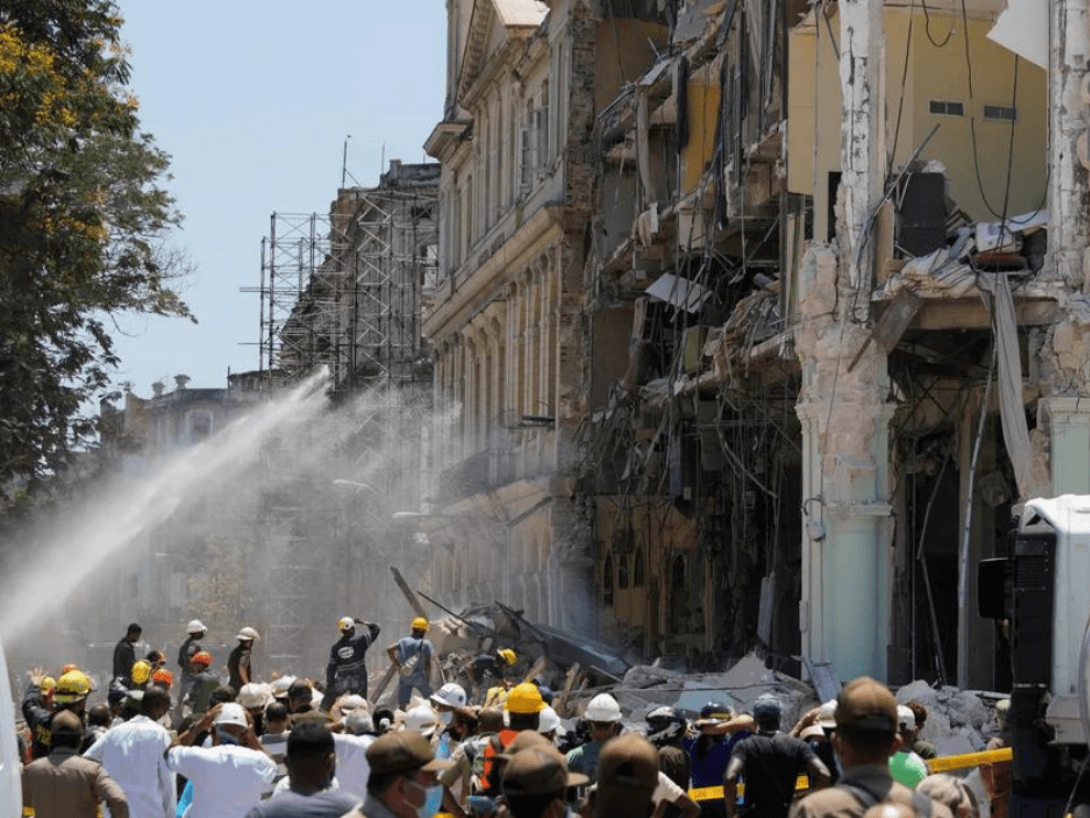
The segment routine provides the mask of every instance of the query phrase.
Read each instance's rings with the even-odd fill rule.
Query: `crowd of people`
[[[547,685],[505,676],[517,657],[508,647],[477,658],[471,691],[452,681],[432,690],[427,677],[433,654],[425,618],[414,619],[410,634],[389,645],[387,653],[399,677],[396,710],[370,702],[364,655],[380,634],[378,625],[344,616],[322,681],[284,676],[263,682],[250,656],[259,635],[252,627],[241,628],[222,684],[201,641],[208,631],[198,619],[190,622],[178,656],[179,686],[160,651],[137,657],[141,628],[133,623],[117,646],[106,701],[89,706],[93,684],[83,669],[67,664],[55,679],[33,670],[21,704],[26,724],[23,805],[40,818],[79,818],[105,814],[117,818],[260,818],[365,816],[369,818],[427,818],[443,812],[459,818],[565,818],[576,811],[584,818],[817,818],[834,814],[839,818],[973,818],[979,814],[972,792],[955,776],[928,774],[920,755],[934,752],[917,738],[927,711],[921,705],[899,706],[889,689],[871,678],[846,683],[838,698],[812,710],[787,732],[781,731],[782,703],[770,694],[757,698],[750,713],[736,713],[724,702],[709,702],[692,722],[671,706],[651,710],[637,730],[608,691],[593,696],[566,730]]]

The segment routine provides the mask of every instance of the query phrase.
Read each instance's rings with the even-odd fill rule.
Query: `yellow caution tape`
[[[724,796],[723,786],[711,786],[709,787],[695,788],[688,790],[688,794],[694,801],[722,800]],[[806,791],[811,787],[807,776],[803,775],[798,777],[796,784],[796,790]],[[744,782],[739,782],[737,786],[737,794],[740,795],[744,794]]]
[[[978,766],[984,764],[1009,761],[1013,758],[1013,750],[1008,748],[934,758],[926,762],[929,772],[933,773]],[[723,786],[712,786],[690,789],[688,795],[696,801],[723,800]],[[809,779],[804,775],[797,778],[796,791],[804,791],[810,789]],[[739,795],[744,794],[744,782],[739,782],[737,789]]]
[[[1013,760],[1013,749],[1008,747],[1000,749],[934,758],[926,762],[929,772],[933,773],[976,766],[984,764]]]

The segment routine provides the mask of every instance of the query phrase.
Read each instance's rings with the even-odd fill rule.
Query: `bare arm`
[[[736,756],[732,756],[724,775],[723,786],[723,793],[726,815],[730,818],[734,818],[736,811],[737,785],[738,779],[744,772],[744,762]]]

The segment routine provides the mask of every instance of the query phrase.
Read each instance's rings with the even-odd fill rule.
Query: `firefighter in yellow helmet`
[[[434,693],[429,680],[429,676],[433,655],[433,647],[431,642],[425,638],[429,627],[428,619],[418,615],[411,623],[411,634],[402,638],[387,648],[387,653],[391,661],[398,669],[400,676],[398,687],[398,702],[401,709],[407,709],[414,688],[426,699]]]
[[[32,755],[36,758],[46,757],[51,749],[51,726],[55,713],[64,710],[71,710],[83,723],[86,698],[92,690],[91,679],[80,670],[72,670],[58,677],[51,704],[47,705],[42,699],[43,675],[39,670],[31,674],[30,682],[22,702],[22,712],[32,735]]]
[[[478,655],[467,663],[466,671],[473,683],[476,695],[487,689],[487,693],[484,698],[486,707],[502,707],[506,696],[506,692],[512,685],[513,669],[519,659],[512,648],[502,648],[491,652]]]

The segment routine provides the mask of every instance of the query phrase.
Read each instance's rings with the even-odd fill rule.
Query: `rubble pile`
[[[925,681],[917,680],[896,690],[896,698],[900,704],[915,699],[928,708],[928,717],[919,738],[932,744],[940,756],[962,754],[984,750],[988,740],[1000,731],[995,717],[993,700],[988,705],[978,693],[948,686],[935,690]]]
[[[783,723],[787,729],[809,709],[818,705],[813,688],[808,684],[765,667],[763,660],[751,652],[726,672],[701,674],[675,671],[655,666],[637,665],[626,671],[622,682],[606,689],[583,689],[570,700],[568,710],[571,716],[580,716],[591,696],[605,690],[615,697],[626,715],[625,724],[628,729],[642,729],[646,714],[659,706],[670,705],[693,719],[706,703],[714,701],[727,703],[738,712],[749,712],[754,701],[763,693],[772,693],[780,700],[783,710]]]

